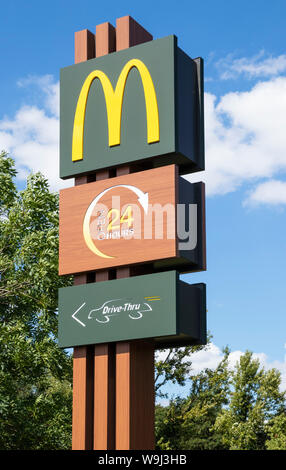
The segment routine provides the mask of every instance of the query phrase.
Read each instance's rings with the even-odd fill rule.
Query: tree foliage
[[[57,347],[57,302],[58,288],[70,284],[70,279],[58,277],[58,196],[50,192],[45,178],[40,174],[29,175],[25,189],[18,191],[14,183],[16,172],[13,160],[3,151],[0,156],[0,326],[0,449],[61,449],[70,447],[71,415],[71,357]]]
[[[181,449],[195,449],[204,450],[223,449],[222,436],[214,428],[215,421],[217,416],[228,403],[229,386],[227,362],[229,351],[225,350],[225,356],[218,366],[215,370],[207,369],[198,374],[189,376],[190,380],[190,391],[188,397],[184,399],[178,397],[172,400],[161,415],[163,417],[156,427],[158,448],[166,450]]]
[[[18,190],[14,182],[16,171],[13,159],[4,152],[0,154],[0,449],[69,449],[71,444],[72,380],[72,357],[59,348],[57,342],[57,319],[58,288],[72,284],[72,278],[58,276],[58,195],[50,192],[46,179],[40,173],[29,175],[25,189]],[[176,397],[165,407],[158,405],[156,409],[156,436],[158,449],[286,449],[286,427],[285,394],[280,391],[280,373],[274,369],[265,371],[249,351],[244,354],[234,369],[229,368],[229,350],[225,349],[223,359],[215,369],[206,369],[195,375],[192,371],[192,355],[208,346],[194,346],[183,348],[174,348],[157,354],[155,384],[157,397],[169,398],[164,385],[172,383],[191,387],[187,398]]]
[[[187,377],[188,377],[192,367],[192,354],[206,348],[205,344],[197,346],[190,346],[178,348],[172,348],[160,351],[156,358],[155,388],[156,395],[162,398],[168,396],[163,391],[164,386],[168,383],[178,384],[184,387]]]
[[[190,375],[190,391],[188,397],[183,399],[179,397],[172,399],[167,407],[157,407],[157,419],[156,424],[157,444],[159,449],[189,449],[212,450],[226,449],[231,450],[247,450],[286,449],[286,412],[285,393],[280,390],[281,380],[280,373],[276,369],[266,370],[260,365],[259,360],[254,358],[252,353],[248,351],[241,357],[233,370],[229,364],[229,350],[225,349],[224,357],[215,370],[206,369],[196,375]]]
[[[263,450],[267,447],[266,443],[269,438],[269,432],[273,420],[285,415],[285,393],[282,393],[279,389],[281,381],[280,373],[274,369],[266,371],[261,367],[258,359],[254,359],[251,351],[247,351],[241,358],[230,375],[230,382],[231,388],[229,405],[228,409],[222,411],[217,418],[215,425],[216,430],[220,432],[223,436],[223,441],[229,450]]]

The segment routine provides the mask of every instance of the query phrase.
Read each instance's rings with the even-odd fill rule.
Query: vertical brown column
[[[115,435],[114,431],[115,427],[115,356],[113,344],[102,344],[94,346],[94,427],[93,450],[110,450],[115,449]],[[110,53],[115,50],[115,28],[107,22],[96,26],[96,57]],[[109,270],[95,271],[95,282],[107,281],[109,278]],[[109,178],[110,174],[109,170],[101,170],[96,173],[96,180],[101,180]]]
[[[72,449],[77,450],[95,449],[99,450],[124,449],[154,449],[154,349],[152,343],[142,341],[113,344],[104,344],[91,347],[80,347],[74,348],[73,417],[73,440]],[[108,23],[104,23],[96,27],[96,35],[87,30],[83,30],[75,33],[75,63],[81,62],[148,41],[152,40],[152,36],[134,20],[129,15],[116,20],[116,29]],[[109,270],[100,270],[92,274],[85,273],[75,276],[74,285],[94,281],[98,282],[107,280],[111,277]],[[108,170],[102,170],[90,175],[75,178],[76,185],[109,178],[112,173]],[[129,266],[116,269],[116,278],[129,277],[131,273]],[[129,166],[123,166],[116,169],[116,176],[127,174],[131,171]]]
[[[96,26],[96,57],[99,57],[115,51],[116,43],[115,33],[115,29],[110,23],[106,22]]]
[[[72,429],[72,450],[91,450],[93,447],[93,358],[93,351],[90,346],[74,347],[73,360],[73,406]],[[83,62],[94,57],[95,51],[95,35],[88,30],[83,30],[75,33],[75,63]],[[84,284],[88,282],[88,273],[83,273],[74,276],[74,285]],[[75,177],[75,185],[84,184],[89,181],[89,177],[85,176]]]
[[[93,402],[92,398],[93,390],[93,353],[92,348],[85,346],[80,347],[75,347],[73,357],[73,397],[72,434],[72,450],[88,450],[92,449],[93,424],[92,420],[93,412]],[[74,277],[74,285],[83,284],[87,282],[87,274],[82,274]]]
[[[93,424],[92,419],[93,413],[92,404],[93,382],[93,354],[92,349],[86,346],[74,348],[73,363],[73,412],[72,425],[73,429],[72,440],[72,450],[88,450],[92,449],[92,442]]]
[[[84,30],[75,32],[75,63],[79,63],[93,58],[95,57],[95,37],[93,33],[86,29]]]
[[[116,20],[116,49],[117,51],[137,45],[143,43],[153,40],[153,36],[148,32],[131,17],[130,16],[126,16],[120,18]]]
[[[154,347],[152,343],[141,341],[136,341],[132,342],[124,342],[116,344],[116,450],[150,450],[154,449],[154,404],[155,399],[154,394]]]
[[[94,349],[94,441],[93,446],[94,450],[110,450],[115,449],[115,361],[114,344],[110,343],[111,344],[104,344],[96,345]]]
[[[122,342],[116,344],[116,431],[115,435],[116,445],[116,450],[147,449],[149,450],[154,449],[154,347],[152,343],[141,341],[135,341],[133,342]],[[121,50],[153,39],[151,35],[134,20],[129,16],[120,18],[116,20],[116,51]],[[132,268],[126,267],[117,268],[116,273],[116,278],[130,277]],[[119,176],[130,173],[130,168],[127,166],[118,167],[116,174]]]

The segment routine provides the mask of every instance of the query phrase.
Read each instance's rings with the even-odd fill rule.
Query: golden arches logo
[[[144,92],[146,109],[147,131],[147,143],[154,143],[160,141],[159,122],[159,117],[157,99],[154,84],[148,69],[144,63],[137,59],[131,59],[124,66],[120,74],[116,85],[115,90],[106,74],[100,70],[95,70],[88,75],[82,87],[78,100],[75,113],[72,146],[72,161],[76,161],[84,159],[83,158],[84,125],[87,101],[92,82],[96,79],[100,80],[105,96],[109,136],[109,147],[120,145],[121,133],[121,121],[123,98],[127,78],[131,69],[135,67],[140,74]]]

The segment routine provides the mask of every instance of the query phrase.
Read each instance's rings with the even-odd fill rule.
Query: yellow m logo
[[[109,146],[113,146],[120,145],[121,131],[121,120],[123,97],[127,78],[130,71],[134,66],[137,69],[141,77],[145,98],[147,126],[147,142],[152,143],[160,141],[159,128],[159,117],[157,100],[154,85],[148,69],[143,62],[137,59],[133,59],[128,61],[122,70],[118,79],[115,90],[106,74],[99,70],[95,70],[88,75],[82,87],[77,104],[74,121],[72,148],[72,161],[77,161],[83,159],[84,124],[87,100],[92,82],[96,79],[100,80],[104,92],[106,104],[109,135]]]

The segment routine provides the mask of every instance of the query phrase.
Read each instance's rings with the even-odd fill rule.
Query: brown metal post
[[[74,348],[73,357],[73,407],[72,430],[72,450],[91,450],[93,447],[93,402],[94,372],[93,367],[94,361],[92,347],[83,346]],[[95,35],[88,30],[83,30],[75,33],[75,63],[86,61],[94,57],[95,51]],[[84,284],[88,282],[88,273],[83,273],[74,276],[74,285]],[[75,185],[84,184],[90,180],[86,175],[75,178]]]
[[[96,345],[94,349],[94,439],[93,446],[94,450],[110,450],[115,449],[115,435],[114,431],[115,427],[115,361],[114,344],[104,344]]]
[[[90,449],[104,450],[119,449],[154,449],[154,348],[152,343],[139,341],[119,343],[116,345],[106,344],[89,347],[74,348],[73,421],[73,449],[85,450]],[[75,63],[80,62],[126,48],[148,41],[152,40],[152,36],[131,17],[127,16],[116,20],[116,29],[108,23],[104,23],[96,27],[96,35],[87,30],[80,31],[75,34]],[[86,273],[75,276],[75,284],[85,283],[90,280],[98,282],[110,279],[110,271],[106,270],[94,272],[94,277]],[[109,178],[111,174],[109,170],[102,170],[94,174],[75,178],[76,185]],[[116,278],[129,277],[131,273],[129,266],[116,269]],[[116,169],[116,176],[127,174],[131,171],[129,166],[124,166]]]
[[[90,59],[95,57],[95,37],[93,33],[86,29],[85,30],[79,31],[75,33],[75,63],[79,63]]]
[[[72,436],[72,450],[88,450],[92,449],[93,422],[92,423],[93,407],[92,395],[93,393],[93,359],[92,348],[86,346],[74,348],[73,361],[73,404],[72,427],[73,431]],[[87,283],[87,274],[82,274],[74,277],[74,284],[77,285]]]
[[[94,423],[93,446],[93,450],[111,450],[115,448],[115,440],[114,435],[115,421],[115,362],[114,345],[108,344],[94,345]],[[115,50],[115,28],[107,22],[96,26],[96,57],[110,53]],[[109,270],[100,270],[95,272],[95,281],[100,282],[109,280]],[[109,170],[96,171],[96,180],[103,180],[109,178],[110,174]]]
[[[115,51],[116,46],[115,29],[110,23],[107,22],[96,26],[96,57],[99,57]]]
[[[153,36],[148,32],[131,17],[130,16],[127,16],[116,19],[116,49],[117,51],[137,45],[143,43],[153,40]]]
[[[154,347],[152,343],[141,341],[125,342],[116,344],[116,450],[150,450],[154,449],[154,377]]]
[[[136,342],[124,342],[116,344],[116,430],[115,434],[116,450],[147,449],[149,450],[154,449],[154,347],[152,343],[141,341]],[[121,50],[142,43],[152,40],[152,36],[130,16],[120,18],[116,20],[116,51]],[[132,268],[126,267],[117,268],[116,273],[117,278],[130,277]],[[116,174],[119,176],[130,173],[130,168],[127,166],[118,167]]]
[[[92,405],[93,379],[93,358],[92,349],[86,346],[74,348],[73,363],[73,420],[72,425],[74,431],[72,437],[72,450],[88,450],[92,449],[92,435],[93,429],[92,416],[93,412]]]

